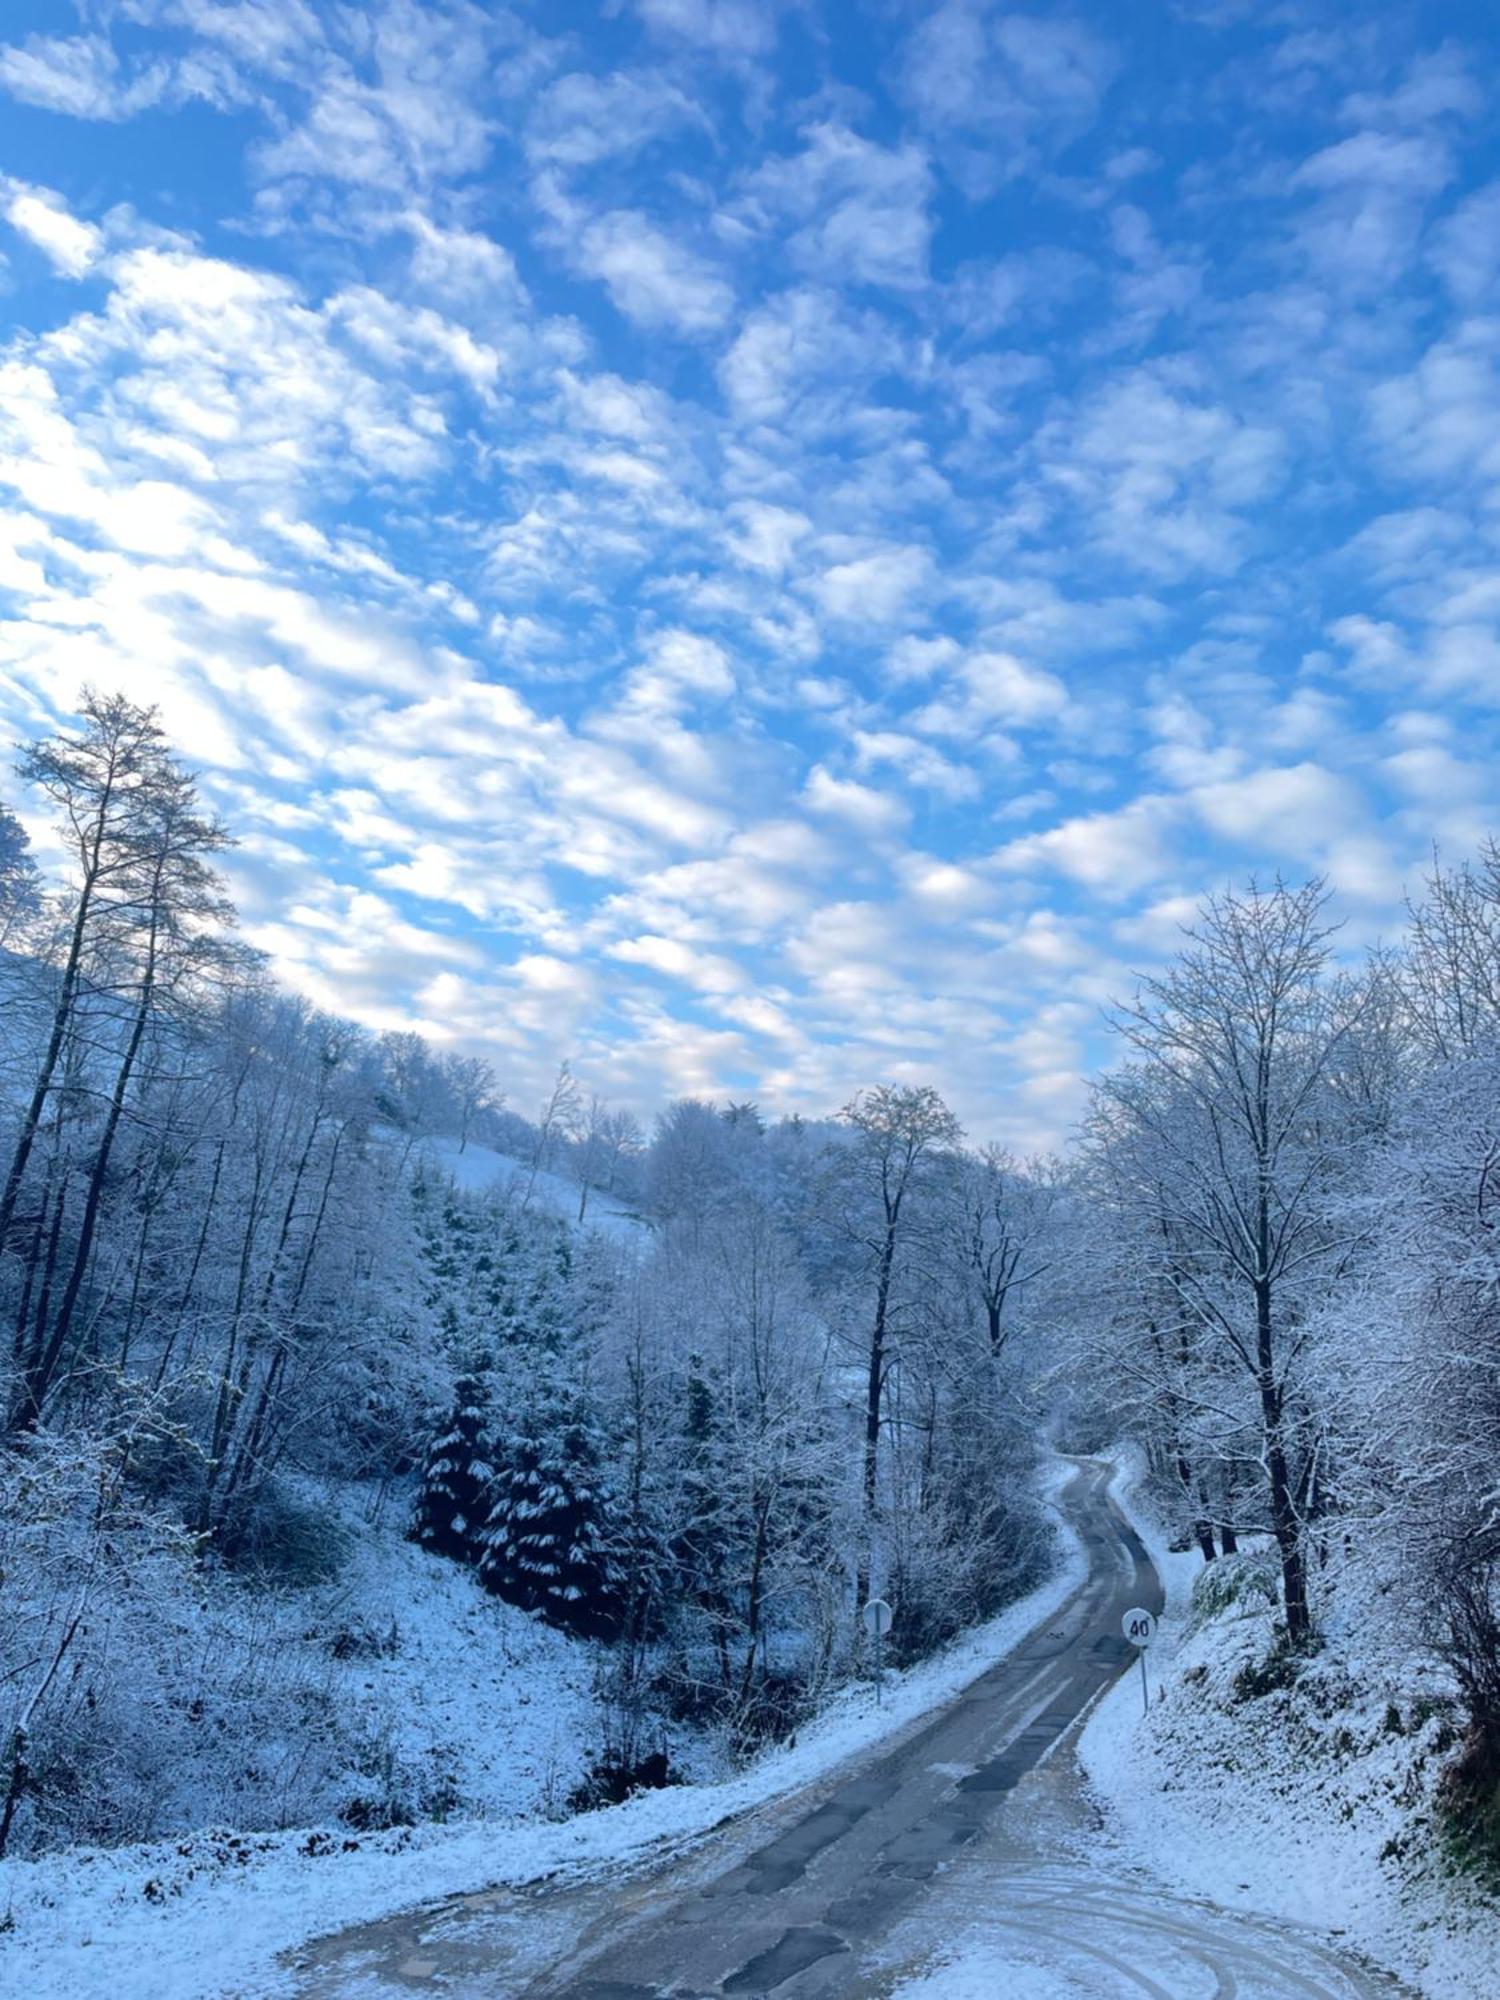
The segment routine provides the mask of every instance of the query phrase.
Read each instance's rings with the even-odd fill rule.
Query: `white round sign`
[[[1122,1620],[1122,1629],[1127,1640],[1138,1648],[1144,1648],[1150,1645],[1156,1629],[1155,1617],[1145,1609],[1135,1608],[1126,1612]]]
[[[876,1638],[882,1638],[887,1635],[891,1627],[893,1618],[892,1608],[886,1600],[872,1599],[863,1606],[860,1615],[867,1630]]]

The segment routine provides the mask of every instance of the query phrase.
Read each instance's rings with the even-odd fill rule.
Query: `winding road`
[[[818,1786],[748,1814],[672,1861],[580,1887],[486,1892],[339,1935],[299,1954],[299,2000],[359,2000],[422,1992],[499,2000],[699,2000],[735,1995],[821,2000],[897,1994],[936,1996],[1146,1996],[1152,2000],[1368,2000],[1400,1990],[1310,1935],[1174,1897],[1111,1856],[1070,1754],[1081,1717],[1134,1656],[1120,1635],[1122,1613],[1133,1604],[1160,1609],[1161,1589],[1144,1547],[1107,1495],[1111,1467],[1084,1462],[1061,1501],[1090,1558],[1087,1578],[1065,1605],[955,1700]]]

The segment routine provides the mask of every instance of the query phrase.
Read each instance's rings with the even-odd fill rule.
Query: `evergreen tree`
[[[480,1565],[481,1582],[503,1600],[539,1613],[551,1624],[579,1636],[608,1639],[617,1636],[622,1608],[621,1577],[609,1534],[610,1503],[602,1469],[606,1444],[580,1395],[568,1391],[546,1396],[534,1403],[506,1446],[505,1462],[497,1479]]]
[[[487,1394],[482,1380],[469,1375],[458,1382],[454,1406],[447,1421],[430,1446],[425,1461],[411,1538],[435,1553],[470,1564],[479,1558],[490,1516],[495,1475]]]

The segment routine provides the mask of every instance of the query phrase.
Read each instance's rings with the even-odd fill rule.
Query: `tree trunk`
[[[13,1214],[72,1017],[93,895],[96,886],[105,819],[110,796],[107,791],[95,823],[93,842],[80,893],[63,976],[56,1003],[48,1043],[12,1157],[0,1203],[0,1255],[4,1254]]]
[[[29,1373],[23,1391],[20,1427],[26,1429],[40,1420],[42,1406],[66,1347],[92,1251],[107,1172],[123,1112],[126,1097],[153,1004],[157,919],[154,915],[147,961],[129,1041],[117,1074],[104,1127],[91,1169],[77,1244],[52,1333],[37,1368]]]
[[[880,1258],[875,1311],[868,1362],[864,1434],[863,1485],[865,1528],[855,1592],[861,1605],[868,1596],[871,1578],[873,1529],[878,1495],[878,1453],[885,1374],[889,1298],[896,1242],[896,1224],[893,1216],[887,1222]]]
[[[1281,1404],[1274,1373],[1274,1346],[1271,1286],[1263,1280],[1255,1286],[1257,1326],[1257,1377],[1269,1488],[1271,1523],[1281,1563],[1284,1610],[1288,1640],[1295,1648],[1305,1645],[1311,1632],[1305,1561],[1284,1444]]]
[[[1217,1555],[1211,1521],[1208,1516],[1205,1496],[1200,1482],[1195,1480],[1185,1451],[1178,1446],[1176,1468],[1185,1495],[1196,1504],[1193,1521],[1193,1533],[1206,1563],[1214,1561]]]

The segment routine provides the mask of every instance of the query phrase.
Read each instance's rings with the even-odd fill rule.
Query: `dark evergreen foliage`
[[[478,1560],[491,1516],[495,1474],[487,1392],[481,1379],[470,1375],[459,1382],[451,1415],[429,1448],[424,1465],[412,1533],[413,1539],[434,1552],[465,1563]]]
[[[610,1534],[610,1498],[604,1473],[606,1445],[581,1395],[566,1390],[538,1397],[506,1444],[480,1560],[480,1580],[503,1600],[536,1612],[559,1628],[581,1637],[612,1638],[618,1635],[622,1611],[622,1576]]]

